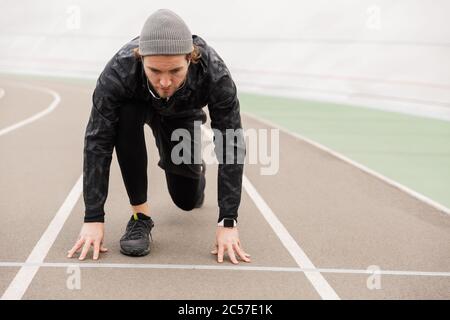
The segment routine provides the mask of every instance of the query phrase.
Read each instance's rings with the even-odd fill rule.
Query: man
[[[99,77],[93,96],[93,106],[85,134],[83,189],[86,211],[83,225],[78,239],[68,254],[69,259],[81,249],[80,260],[84,260],[90,248],[94,248],[93,259],[98,259],[100,253],[108,251],[103,247],[104,225],[104,204],[107,197],[110,165],[114,147],[133,213],[127,225],[125,233],[120,240],[121,253],[131,256],[142,256],[150,253],[151,231],[154,225],[147,199],[147,154],[144,135],[144,124],[149,124],[155,138],[160,158],[158,165],[165,170],[166,181],[171,198],[178,207],[187,211],[203,206],[205,181],[205,166],[203,162],[180,161],[174,158],[173,150],[177,143],[173,138],[173,133],[180,129],[187,131],[192,140],[182,141],[189,144],[187,159],[198,159],[198,145],[194,133],[207,118],[203,109],[207,104],[215,137],[215,151],[219,161],[218,176],[218,198],[219,212],[215,248],[211,253],[216,254],[218,262],[222,262],[225,251],[233,263],[238,263],[238,258],[250,263],[250,257],[243,249],[239,240],[237,221],[242,186],[243,162],[237,161],[245,152],[239,108],[236,87],[226,66],[218,54],[201,38],[192,34],[182,19],[170,10],[162,9],[152,14],[144,24],[140,36],[123,46],[109,62]]]

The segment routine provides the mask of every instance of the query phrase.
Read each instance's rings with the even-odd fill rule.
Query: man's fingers
[[[245,252],[245,251],[241,245],[239,243],[239,247],[243,254],[247,257],[251,257],[251,255]]]
[[[233,264],[237,264],[239,263],[236,258],[233,247],[233,243],[232,245],[231,243],[227,245],[227,249],[228,255],[229,256],[231,261]]]
[[[100,246],[101,246],[99,241],[95,241],[94,244],[94,249],[93,258],[94,260],[98,260],[100,251]]]
[[[223,262],[224,248],[224,246],[223,245],[219,245],[218,248],[218,262],[221,263]]]
[[[91,239],[87,239],[84,244],[81,254],[79,258],[79,260],[84,260],[90,248],[92,241]]]
[[[100,244],[100,252],[103,253],[108,251],[109,250],[105,247],[104,246],[104,240],[103,238]]]
[[[76,252],[80,249],[84,242],[84,239],[79,239],[72,248],[72,249],[69,250],[68,253],[67,257],[71,259],[75,252]]]
[[[238,244],[236,244],[235,243],[234,248],[238,254],[241,259],[246,262],[251,262],[251,261],[246,253],[240,248]]]
[[[245,256],[250,257],[251,257],[251,255],[245,252],[242,246],[241,245],[240,241],[239,239],[237,243],[239,247],[245,255]]]
[[[231,243],[225,246],[223,245],[216,245],[216,246],[211,252],[211,254],[217,255],[217,259],[219,263],[222,263],[223,261],[224,252],[227,251],[230,259],[233,264],[238,264],[239,262],[236,256],[235,252],[236,252],[239,258],[243,261],[247,262],[251,262],[250,255],[251,254],[246,253],[239,245],[238,243],[231,244]]]
[[[94,242],[94,252],[93,259],[96,260],[99,258],[99,254],[107,252],[108,250],[107,248],[103,247],[103,244],[99,242]]]

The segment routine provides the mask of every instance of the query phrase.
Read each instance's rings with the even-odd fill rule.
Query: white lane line
[[[5,95],[5,90],[2,88],[0,88],[0,99],[2,99]]]
[[[384,275],[409,276],[442,277],[450,277],[450,272],[409,271],[397,270],[375,270],[353,269],[325,268],[311,269],[295,267],[284,267],[230,266],[198,265],[158,264],[143,264],[103,263],[38,263],[4,262],[0,262],[0,267],[25,267],[58,268],[76,267],[83,268],[103,268],[126,269],[165,269],[188,270],[214,270],[247,271],[280,272],[296,272],[300,273],[315,272],[337,274],[366,274],[371,275],[375,274]]]
[[[39,269],[39,264],[43,262],[50,249],[80,196],[82,191],[82,174],[77,181],[45,231],[31,252],[26,261],[27,264],[38,264],[36,265],[26,265],[22,266],[6,290],[0,300],[20,300],[23,296],[33,279]]]
[[[253,115],[246,112],[240,112],[250,118],[261,123],[271,127],[279,129],[282,132],[290,136],[305,142],[337,158],[371,175],[396,188],[419,200],[448,215],[450,215],[450,209],[439,203],[387,177],[365,166],[350,159],[345,156],[303,136],[297,133],[292,132],[272,122],[258,117]]]
[[[292,237],[261,196],[256,190],[247,177],[243,174],[243,186],[259,210],[295,261],[300,268],[304,268],[312,270],[318,270],[306,254]],[[340,298],[334,290],[320,273],[316,271],[307,271],[305,275],[322,299],[331,300],[339,300]],[[213,134],[212,130],[202,125],[202,129],[210,142],[212,140]]]
[[[276,216],[245,175],[243,177],[243,187],[249,195],[277,236],[278,236],[282,243],[294,259],[300,268],[303,268],[311,270],[318,270],[306,254],[292,237],[284,226]],[[307,271],[305,275],[322,299],[331,300],[336,300],[340,299],[338,295],[321,274],[320,272],[314,271]]]
[[[2,129],[0,129],[0,136],[1,136],[19,128],[31,123],[39,119],[53,111],[57,107],[61,100],[60,95],[56,92],[50,89],[38,86],[33,85],[21,84],[14,84],[17,86],[34,90],[38,90],[50,94],[54,99],[46,109],[30,117],[15,124]]]

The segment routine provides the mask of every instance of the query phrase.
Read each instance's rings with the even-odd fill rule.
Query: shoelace
[[[148,226],[144,221],[140,220],[132,220],[132,224],[131,227],[127,233],[127,238],[132,239],[138,239],[147,234],[148,230]],[[150,234],[150,239],[151,237],[151,232]]]

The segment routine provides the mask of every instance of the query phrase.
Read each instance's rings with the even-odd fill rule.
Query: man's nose
[[[171,85],[171,81],[169,77],[162,77],[160,80],[160,86],[163,88],[167,88]]]

